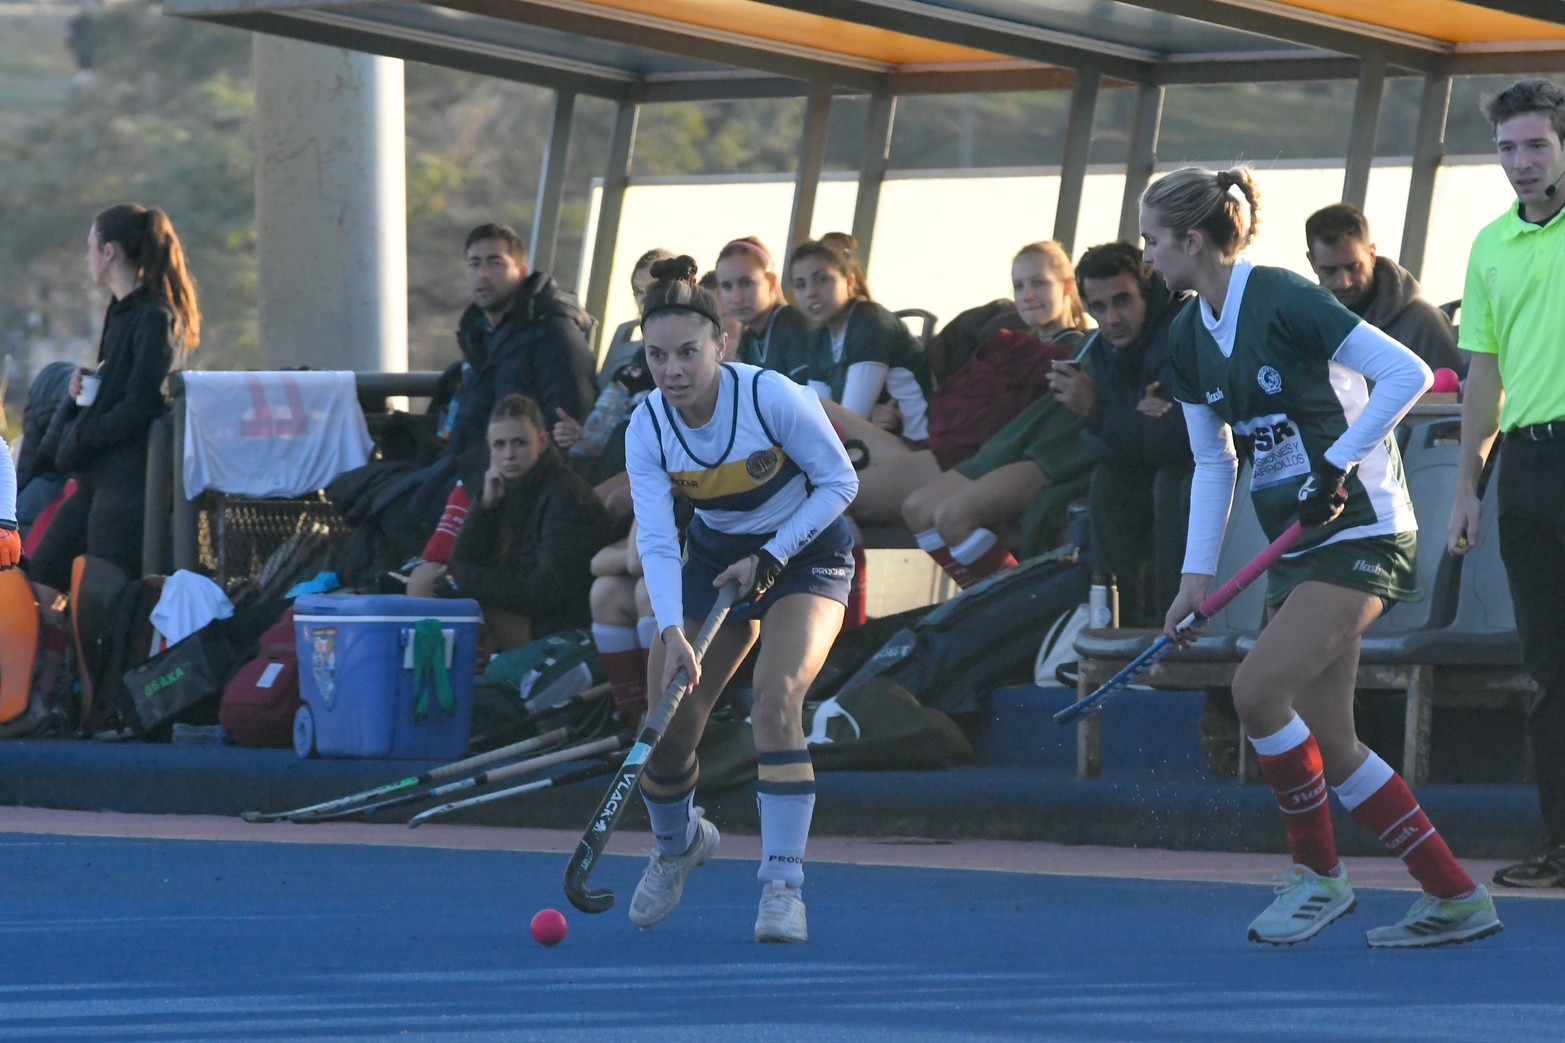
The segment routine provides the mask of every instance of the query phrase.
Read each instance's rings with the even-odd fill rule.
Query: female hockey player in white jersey
[[[1234,703],[1285,818],[1293,865],[1280,881],[1274,903],[1250,924],[1249,939],[1275,945],[1303,941],[1355,907],[1355,898],[1337,855],[1327,799],[1328,783],[1354,819],[1399,856],[1426,893],[1401,922],[1368,932],[1370,947],[1431,946],[1475,939],[1501,930],[1492,899],[1463,871],[1400,777],[1356,736],[1352,707],[1362,633],[1393,601],[1419,597],[1413,570],[1417,527],[1391,432],[1432,379],[1427,366],[1407,348],[1361,320],[1317,285],[1283,269],[1256,266],[1238,256],[1255,234],[1259,197],[1248,171],[1184,168],[1155,181],[1142,196],[1140,220],[1146,258],[1174,292],[1194,289],[1200,299],[1176,320],[1169,335],[1177,398],[1183,405],[1196,462],[1183,581],[1165,620],[1169,636],[1208,592],[1230,507],[1237,465],[1234,437],[1242,438],[1252,458],[1251,498],[1263,530],[1274,540],[1297,518],[1306,534],[1268,574],[1268,622],[1233,680]]]
[[[631,922],[650,928],[674,911],[689,873],[718,848],[719,832],[693,803],[699,768],[694,750],[714,703],[758,637],[752,720],[758,760],[762,895],[754,932],[757,942],[802,942],[808,938],[801,892],[805,847],[814,805],[814,778],[802,726],[802,701],[839,630],[853,573],[851,532],[842,514],[858,490],[852,467],[814,392],[774,371],[722,361],[725,348],[717,300],[695,283],[696,263],[688,256],[657,262],[642,314],[644,348],[657,388],[634,413],[627,432],[627,461],[645,579],[661,639],[653,643],[649,668],[655,700],[683,666],[694,685],[654,749],[641,783],[656,844],[630,907]],[[698,665],[688,639],[729,579],[739,582],[740,597]],[[677,491],[696,508],[681,555],[673,498]]]

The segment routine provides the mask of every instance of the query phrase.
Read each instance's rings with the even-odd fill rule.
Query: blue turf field
[[[1513,899],[1500,906],[1508,931],[1478,944],[1428,952],[1369,952],[1362,931],[1402,915],[1411,894],[1361,891],[1359,911],[1303,947],[1272,951],[1245,942],[1244,926],[1271,896],[1266,887],[814,864],[807,889],[812,941],[803,947],[758,946],[749,938],[758,893],[751,863],[719,860],[696,872],[675,916],[651,932],[632,929],[623,912],[641,863],[609,857],[592,880],[620,892],[616,908],[595,918],[568,909],[559,890],[564,856],[366,846],[110,839],[0,834],[6,885],[0,892],[0,1039],[151,1040],[399,1039],[404,1040],[617,1039],[781,1040],[1094,1039],[1139,1040],[1502,1040],[1559,1038],[1565,1014],[1560,968],[1565,902]],[[571,934],[559,948],[545,950],[529,939],[528,920],[543,905],[565,909]]]

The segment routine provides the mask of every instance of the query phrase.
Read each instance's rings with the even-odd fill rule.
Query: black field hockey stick
[[[333,811],[294,817],[296,822],[315,823],[383,810],[466,791],[488,784],[532,773],[562,763],[608,753],[621,748],[623,743],[619,737],[609,736],[492,769],[486,769],[454,781],[388,796],[380,800]]]
[[[597,763],[568,771],[546,778],[439,805],[416,814],[407,822],[408,828],[415,828],[427,821],[466,808],[511,798],[545,789],[574,783],[608,774],[616,769],[614,760],[604,760]]]
[[[602,800],[567,867],[564,880],[565,894],[574,907],[586,913],[599,913],[611,908],[615,892],[607,888],[590,892],[586,890],[587,881],[642,775],[653,749],[672,720],[682,700],[689,678],[686,669],[679,668],[619,769],[614,782]],[[701,661],[712,639],[726,617],[738,593],[737,583],[730,581],[720,590],[710,613],[697,635],[692,647],[697,664]]]
[[[506,759],[550,747],[569,738],[568,729],[561,727],[528,739],[491,751],[432,769],[416,776],[335,799],[286,811],[267,813],[256,811],[244,811],[240,817],[247,822],[266,822],[290,820],[303,816],[317,817],[330,814],[359,803],[421,787],[466,773]]]
[[[1196,610],[1181,621],[1177,629],[1181,631],[1203,624],[1274,564],[1299,540],[1303,533],[1303,527],[1296,522],[1216,591],[1204,598]],[[1054,717],[1057,724],[1068,724],[1096,714],[1111,696],[1125,689],[1134,679],[1168,655],[1176,646],[1176,641],[1161,633],[1150,646],[1091,694],[1057,712]]]

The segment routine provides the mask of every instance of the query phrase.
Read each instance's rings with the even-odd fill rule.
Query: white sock
[[[619,626],[594,622],[590,627],[595,647],[602,653],[609,653],[633,651],[640,649],[636,628],[626,626]]]
[[[688,851],[696,839],[698,817],[694,808],[694,787],[682,794],[667,800],[657,798],[643,791],[644,802],[648,812],[652,833],[660,851],[669,856],[681,855]]]
[[[914,534],[915,541],[920,548],[928,554],[943,549],[946,545],[936,529],[931,528]]]
[[[978,528],[966,539],[951,549],[952,557],[961,564],[970,565],[977,561],[998,543],[998,536],[993,532],[985,528]]]
[[[638,618],[636,632],[640,649],[651,649],[658,633],[656,618],[652,616]]]
[[[1283,728],[1269,736],[1251,738],[1251,742],[1257,753],[1264,756],[1278,756],[1299,746],[1309,739],[1311,734],[1307,726],[1296,713]]]
[[[757,876],[762,882],[781,881],[795,888],[801,887],[804,879],[804,857],[815,800],[815,793],[783,794],[760,792],[757,796],[760,815],[762,843],[762,856]]]

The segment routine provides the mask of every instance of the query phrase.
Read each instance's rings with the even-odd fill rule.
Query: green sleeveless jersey
[[[1250,491],[1259,522],[1270,539],[1276,539],[1297,517],[1297,491],[1316,463],[1361,413],[1369,396],[1363,375],[1331,360],[1360,319],[1335,300],[1328,291],[1285,269],[1253,266],[1243,260],[1236,265],[1221,318],[1214,318],[1205,300],[1181,312],[1169,331],[1176,399],[1208,407],[1232,429],[1237,449],[1252,461]],[[1343,540],[1417,530],[1395,440],[1388,436],[1361,462],[1346,483],[1348,498],[1342,515],[1299,543],[1294,553]]]

